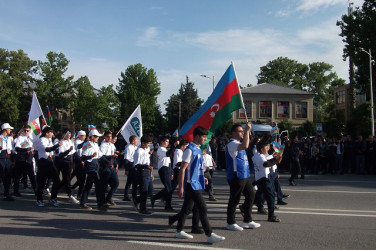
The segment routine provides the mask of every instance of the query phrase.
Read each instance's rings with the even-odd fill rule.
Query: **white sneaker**
[[[253,221],[250,222],[246,223],[244,222],[243,224],[243,228],[248,229],[255,229],[260,227],[262,225]]]
[[[193,239],[193,236],[183,231],[179,231],[181,232],[175,232],[175,237],[181,239]]]
[[[59,204],[56,199],[51,199],[50,202],[51,205],[55,207],[59,207]]]
[[[43,194],[44,195],[49,197],[50,199],[51,195],[50,191],[47,187],[47,189],[44,189]]]
[[[243,231],[243,228],[239,226],[236,224],[227,224],[227,227],[225,227],[229,230],[234,231]]]
[[[217,235],[218,234],[213,233],[208,237],[207,238],[207,242],[212,244],[213,243],[219,242],[225,240],[225,237]],[[236,225],[235,223],[234,225]]]
[[[69,198],[69,202],[72,204],[79,204],[79,202],[75,197],[71,195]]]
[[[43,201],[39,200],[37,200],[36,205],[39,207],[44,207],[45,205]]]

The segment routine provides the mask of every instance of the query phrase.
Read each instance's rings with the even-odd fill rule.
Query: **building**
[[[294,127],[298,127],[308,120],[309,121],[313,122],[313,104],[314,94],[306,91],[291,88],[269,83],[264,83],[251,87],[241,89],[244,103],[249,121],[258,121],[270,124],[274,122],[277,123],[281,122],[285,118],[292,123]],[[242,109],[233,113],[233,121],[236,122],[244,123],[246,118],[245,111]]]
[[[334,89],[334,108],[336,116],[341,119],[346,123],[350,118],[351,112],[355,107],[352,108],[351,96],[352,94],[350,88],[350,84],[346,84],[346,85],[341,86]],[[357,94],[356,97],[356,105],[358,105],[366,101],[366,96]]]

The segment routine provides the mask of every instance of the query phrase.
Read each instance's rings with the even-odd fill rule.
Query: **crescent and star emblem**
[[[216,113],[216,111],[217,113],[220,107],[219,104],[215,104],[211,106],[210,111],[211,109],[210,116],[212,118],[214,118]]]

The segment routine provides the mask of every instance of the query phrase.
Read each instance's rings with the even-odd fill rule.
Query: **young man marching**
[[[226,146],[225,152],[227,169],[227,178],[230,189],[230,195],[227,208],[227,229],[234,231],[243,231],[243,228],[249,228],[254,229],[260,227],[260,223],[255,223],[252,219],[251,213],[253,201],[254,201],[255,193],[250,175],[249,163],[245,149],[249,148],[249,135],[251,128],[251,123],[246,123],[245,132],[240,124],[236,124],[231,127],[232,138]],[[243,225],[241,227],[236,224],[235,217],[236,207],[240,200],[241,194],[245,195],[245,200],[240,209],[244,212]]]
[[[179,177],[179,181],[178,196],[182,198],[185,191],[184,201],[178,221],[175,237],[183,239],[192,239],[193,236],[183,231],[186,218],[192,210],[193,206],[196,206],[199,212],[200,220],[206,235],[208,243],[213,243],[225,240],[225,237],[219,236],[212,232],[212,229],[207,216],[207,207],[201,192],[205,189],[205,182],[207,182],[204,177],[203,161],[202,152],[200,147],[206,140],[208,132],[204,127],[196,127],[193,132],[194,139],[189,145],[184,152]],[[188,169],[186,188],[184,189],[185,170]]]

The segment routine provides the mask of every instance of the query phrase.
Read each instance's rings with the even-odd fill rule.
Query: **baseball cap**
[[[99,137],[103,135],[101,134],[95,129],[93,131],[92,129],[89,133],[89,136],[98,136]]]
[[[86,132],[82,130],[80,130],[77,135],[77,136],[86,135]]]
[[[7,129],[13,129],[15,128],[11,127],[9,123],[5,123],[3,124],[2,124],[1,128],[2,130]]]

